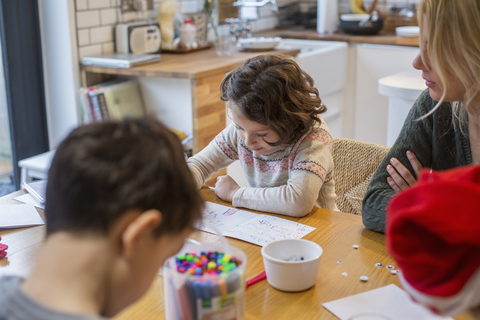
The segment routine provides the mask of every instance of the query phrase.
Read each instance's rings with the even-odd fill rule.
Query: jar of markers
[[[200,245],[186,244],[177,255],[168,259],[163,269],[166,320],[189,320],[212,319],[227,320],[244,319],[245,299],[245,279],[246,257],[244,253],[237,248],[230,246],[226,251],[223,245],[211,243],[204,243]]]

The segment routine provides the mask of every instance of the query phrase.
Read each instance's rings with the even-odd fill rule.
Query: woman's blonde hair
[[[432,112],[444,101],[449,88],[449,79],[455,78],[467,89],[463,99],[464,105],[454,101],[454,114],[458,117],[462,108],[469,109],[473,100],[479,96],[480,92],[480,0],[424,0],[419,3],[418,14],[421,33],[426,26],[429,32],[426,49],[430,58],[431,64],[438,74],[442,82],[444,89],[442,97]],[[425,43],[420,40],[421,57],[425,67]]]

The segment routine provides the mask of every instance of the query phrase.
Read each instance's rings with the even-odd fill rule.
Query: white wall
[[[54,150],[67,134],[78,125],[80,117],[77,105],[76,93],[79,86],[79,72],[75,29],[74,6],[74,0],[38,0],[39,9],[44,78],[48,132],[50,148]]]

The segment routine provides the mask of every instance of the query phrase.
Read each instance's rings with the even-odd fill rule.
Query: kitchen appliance
[[[340,27],[345,33],[359,35],[374,35],[378,33],[382,29],[383,25],[384,19],[373,14],[372,15],[366,14],[344,14],[340,16]]]
[[[156,53],[160,52],[161,44],[161,40],[160,25],[156,22],[131,22],[125,23],[117,24],[115,28],[116,44],[116,53],[126,53],[141,54]]]

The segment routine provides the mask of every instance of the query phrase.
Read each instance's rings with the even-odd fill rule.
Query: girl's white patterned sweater
[[[258,155],[249,148],[239,136],[233,123],[216,136],[214,140],[206,147],[188,160],[188,165],[193,174],[199,189],[212,174],[239,159],[251,187],[241,187],[234,195],[232,203],[235,207],[242,207],[255,210],[299,217],[306,215],[312,210],[314,206],[332,210],[338,210],[335,202],[334,167],[332,155],[333,141],[329,128],[322,119],[322,123],[314,128],[291,145],[278,147],[268,154]]]

